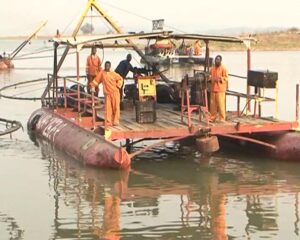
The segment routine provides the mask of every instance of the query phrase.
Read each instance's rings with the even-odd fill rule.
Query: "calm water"
[[[12,136],[0,137],[0,239],[169,239],[300,239],[299,233],[300,163],[284,163],[252,154],[248,156],[238,153],[226,153],[222,151],[209,157],[201,156],[193,146],[181,146],[175,143],[167,145],[165,149],[157,149],[140,157],[133,161],[131,170],[121,171],[88,168],[77,164],[61,153],[56,151],[46,142],[33,143],[28,137],[25,127],[24,132],[19,131]],[[299,52],[253,52],[253,68],[274,70],[279,72],[280,79],[279,84],[279,117],[286,119],[295,119],[295,84],[300,81],[300,71],[297,67],[300,57]],[[31,59],[15,61],[16,68],[8,72],[0,72],[0,87],[17,82],[44,77],[46,73],[51,72],[51,59],[46,58],[41,60]],[[26,102],[0,99],[0,117],[19,120],[25,126],[30,113],[40,106],[40,102]],[[224,61],[231,73],[245,75],[246,53],[227,53],[223,53]],[[5,93],[20,95],[22,91],[28,96],[40,94],[43,83]],[[110,57],[111,51],[100,52],[99,56],[112,60],[114,67],[128,52],[114,51],[114,57]],[[232,78],[229,85],[234,89],[245,89],[245,82]],[[70,74],[75,59],[71,55],[62,71]],[[168,72],[174,78],[179,77],[192,69],[180,70],[175,68]],[[36,46],[34,44],[24,52],[43,48],[44,42]],[[265,115],[274,114],[274,106],[266,106]],[[14,44],[0,43],[0,49],[13,48]],[[87,52],[83,53],[81,58],[83,67]],[[228,108],[232,108],[232,100],[228,99]],[[273,94],[270,89],[266,94]]]

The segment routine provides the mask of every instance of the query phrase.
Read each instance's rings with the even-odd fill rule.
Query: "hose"
[[[2,97],[4,98],[16,100],[25,100],[32,101],[41,100],[41,97],[19,97],[10,95],[6,95],[2,93],[5,90],[11,89],[14,88],[14,89],[19,86],[23,86],[30,83],[42,82],[47,81],[47,78],[42,78],[38,79],[26,81],[21,82],[6,86],[0,89],[0,98]],[[40,90],[41,89],[33,89],[35,90],[29,91],[30,92]],[[26,92],[20,93],[21,94],[28,93],[28,91]],[[45,88],[40,88],[43,89]]]

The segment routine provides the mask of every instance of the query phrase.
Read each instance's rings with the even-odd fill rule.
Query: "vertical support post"
[[[237,116],[240,117],[240,96],[237,96]]]
[[[77,102],[78,112],[80,115],[81,108],[80,110],[81,105],[80,92],[80,82],[79,84],[80,77],[79,62],[79,52],[77,49],[76,56],[76,68],[77,84]]]
[[[296,87],[296,121],[299,121],[299,84],[297,84]]]
[[[192,124],[191,119],[191,114],[190,103],[190,99],[189,90],[187,87],[186,91],[187,101],[187,105],[188,119],[188,125],[190,128]]]
[[[261,102],[261,95],[262,97],[261,92],[261,88],[258,88],[259,101],[258,105],[258,109],[259,117],[261,117],[262,108],[261,105],[262,107]],[[263,97],[264,95],[264,88],[263,90]]]
[[[251,53],[250,40],[249,40],[247,48],[247,74],[248,72],[251,68]],[[249,111],[250,113],[251,109],[250,99],[249,97],[251,93],[251,90],[249,84],[248,86],[248,81],[247,84],[247,96],[248,96],[247,100],[249,103],[247,107],[247,111]]]
[[[183,80],[182,78],[181,87],[181,122],[183,123],[184,112],[186,109],[185,102],[184,104],[185,99],[185,95],[187,87],[187,76],[185,76]]]
[[[107,107],[106,106],[108,105],[104,104],[104,127],[106,131],[107,127]],[[107,101],[107,97],[104,93],[105,104]]]
[[[58,72],[57,63],[57,52],[58,44],[56,41],[54,44],[54,61],[53,65],[54,63],[53,70],[53,77],[52,75],[53,79],[52,98],[53,107],[55,108],[55,104],[53,104],[57,101],[55,101],[56,95],[55,95],[57,88],[57,70]],[[51,85],[50,88],[51,90]]]
[[[183,89],[179,90],[181,91],[181,123],[183,123],[184,111],[184,99],[185,93]]]
[[[209,72],[210,68],[210,54],[209,45],[209,41],[205,41],[206,46],[205,55],[205,66],[204,70],[205,72]],[[207,92],[209,91],[208,88],[207,83],[206,81],[205,98],[205,107],[208,113],[209,111],[209,105],[210,97],[210,93]],[[209,125],[209,120],[207,116],[206,121],[207,119],[207,125]],[[205,80],[207,81],[207,79]]]
[[[66,110],[67,106],[67,98],[66,83],[66,78],[63,79],[64,83],[64,107]]]
[[[210,54],[209,50],[210,52],[209,47],[209,41],[205,41],[206,48],[205,53],[205,62],[204,71],[207,72],[209,71],[209,60]]]
[[[210,115],[207,114],[209,114],[208,103],[208,98],[207,87],[204,92],[205,106],[204,110],[206,115],[205,114],[206,119],[206,123],[208,127],[209,125]]]
[[[51,96],[50,89],[47,89],[48,94],[48,98],[46,102],[47,102],[48,108],[50,106],[50,102]],[[48,87],[51,80],[52,77],[53,79],[53,75],[49,74],[48,75],[48,84],[47,85]]]
[[[95,129],[96,116],[95,107],[95,98],[94,93],[93,91],[91,95],[92,97],[92,119],[93,129]]]

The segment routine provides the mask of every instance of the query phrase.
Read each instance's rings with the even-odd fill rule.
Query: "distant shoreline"
[[[251,46],[252,51],[300,51],[300,33],[299,29],[290,29],[290,30],[274,32],[264,33],[251,34],[251,37],[255,38],[256,42],[252,43]],[[242,44],[238,45],[238,44],[219,42],[211,42],[210,47],[212,49],[215,51],[244,51],[246,47]],[[27,36],[0,36],[0,40],[26,40]],[[47,35],[45,36],[38,36],[33,40],[42,40],[47,41],[53,38],[54,36]],[[145,45],[140,44],[140,48],[144,48]],[[243,34],[243,36],[248,37],[250,34]]]

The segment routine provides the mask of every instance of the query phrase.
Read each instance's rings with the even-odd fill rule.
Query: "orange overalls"
[[[211,120],[214,121],[217,119],[217,114],[219,114],[220,121],[225,121],[226,117],[225,98],[226,94],[228,77],[228,73],[226,69],[222,64],[221,66],[217,67],[216,66],[212,68],[210,72],[211,86],[210,106]]]
[[[197,43],[195,43],[194,48],[194,55],[201,55],[201,46],[199,42]]]
[[[103,239],[112,240],[119,240],[120,238],[120,211],[121,199],[117,196],[113,196],[107,193],[104,199],[104,212],[102,230],[102,235]]]
[[[120,89],[123,83],[123,79],[120,75],[115,72],[109,72],[101,70],[97,75],[95,79],[91,82],[90,86],[95,88],[96,87],[101,83],[103,84],[103,88],[105,99],[105,119],[107,124],[109,125],[114,124],[112,125],[117,125],[119,124],[120,114]]]
[[[96,55],[89,55],[87,59],[86,65],[86,69],[88,84],[88,93],[90,93],[90,87],[89,89],[90,84],[97,75],[101,70],[101,62],[100,58]],[[98,94],[99,90],[97,86],[95,89],[95,95],[98,96]]]

